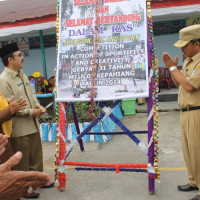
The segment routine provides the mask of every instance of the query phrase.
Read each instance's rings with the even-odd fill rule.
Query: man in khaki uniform
[[[18,112],[12,117],[13,125],[12,130],[11,141],[12,147],[14,152],[20,151],[24,154],[21,162],[13,169],[23,171],[43,171],[43,155],[40,135],[39,130],[39,123],[37,118],[41,116],[43,108],[39,103],[33,91],[29,81],[27,77],[21,69],[24,65],[24,59],[16,43],[12,43],[5,46],[0,49],[0,55],[5,68],[0,77],[0,81],[1,91],[8,101],[10,101],[12,95],[16,99],[22,96],[27,100],[27,105],[26,109]],[[27,198],[37,198],[40,194],[32,192]]]
[[[200,189],[200,158],[199,154],[200,134],[200,25],[194,25],[181,29],[179,33],[179,41],[173,45],[180,48],[185,59],[181,73],[177,68],[178,61],[178,57],[172,58],[169,53],[163,53],[163,61],[166,66],[170,70],[174,84],[179,88],[178,97],[178,103],[180,106],[180,125],[182,142],[183,150],[184,157],[188,172],[188,184],[184,185],[179,185],[178,190],[186,192]],[[200,190],[197,195],[190,200],[200,200]]]

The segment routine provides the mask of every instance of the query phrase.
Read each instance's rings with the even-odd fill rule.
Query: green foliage
[[[39,123],[48,123],[53,124],[51,123],[56,123],[56,118],[55,114],[46,113],[42,115],[41,115],[39,119]]]
[[[79,123],[88,122],[90,122],[89,110],[90,106],[90,102],[74,102],[74,106],[75,106],[76,113]],[[55,111],[50,112],[49,110],[48,112],[44,114],[39,118],[39,122],[42,123],[48,123],[53,124],[51,123],[57,122],[58,119],[55,118],[57,118],[56,113]],[[74,120],[71,108],[71,106],[68,111],[67,116],[66,122],[69,123],[74,123]],[[95,119],[102,113],[102,111],[99,107],[95,105],[94,108],[93,114]],[[105,102],[106,107],[107,106],[109,106],[113,103],[112,102]]]
[[[76,112],[77,117],[79,122],[81,123],[86,122],[90,122],[89,111],[90,106],[90,102],[75,102],[74,104]],[[68,123],[72,123],[74,122],[73,117],[73,115],[71,109],[69,109],[67,116],[67,121]],[[102,111],[101,110],[100,108],[95,105],[93,113],[96,119],[99,115],[100,115]]]

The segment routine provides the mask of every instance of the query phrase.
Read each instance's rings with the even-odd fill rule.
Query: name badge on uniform
[[[20,82],[22,83],[17,84],[18,87],[22,85],[24,83]]]

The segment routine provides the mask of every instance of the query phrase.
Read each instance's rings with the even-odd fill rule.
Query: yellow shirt
[[[4,134],[5,134],[9,137],[11,136],[12,128],[12,120],[7,120],[9,121],[6,121],[2,123],[1,124],[2,129]],[[0,110],[2,110],[6,109],[9,105],[6,99],[0,91]]]

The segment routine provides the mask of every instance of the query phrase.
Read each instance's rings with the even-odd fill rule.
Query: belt
[[[196,106],[198,107],[193,107],[181,108],[179,109],[183,112],[188,111],[196,110],[200,109],[200,106]]]

